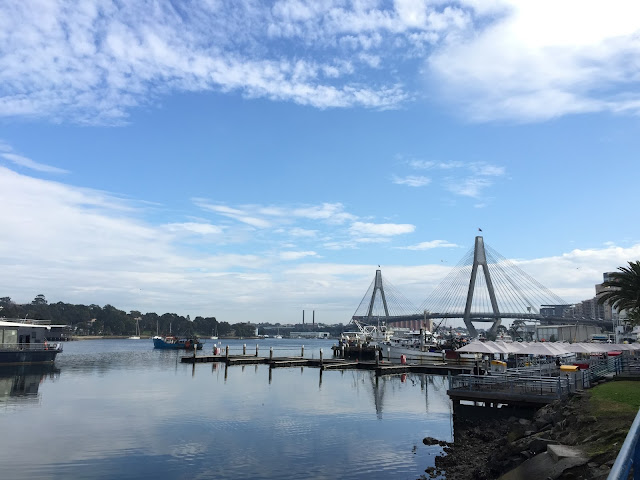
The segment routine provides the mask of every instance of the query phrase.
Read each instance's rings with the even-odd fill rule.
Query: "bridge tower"
[[[368,323],[370,323],[373,311],[373,309],[377,292],[379,292],[380,296],[382,300],[385,314],[385,317],[389,317],[389,312],[385,294],[382,279],[381,270],[377,269],[376,272],[374,282],[374,286],[369,305],[367,312],[367,319]]]
[[[489,270],[482,236],[476,236],[475,241],[473,261],[471,276],[468,289],[463,320],[468,330],[471,337],[477,337],[477,332],[471,321],[471,309],[474,293],[477,275],[479,266],[481,266],[483,271],[493,313],[494,322],[488,333],[495,334],[498,327],[501,323],[500,311],[498,306],[494,289]]]

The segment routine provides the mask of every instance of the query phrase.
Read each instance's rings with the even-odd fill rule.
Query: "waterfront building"
[[[534,339],[541,341],[545,341],[572,342],[585,342],[590,341],[592,335],[600,333],[600,327],[593,325],[576,324],[574,325],[552,325],[536,326]]]

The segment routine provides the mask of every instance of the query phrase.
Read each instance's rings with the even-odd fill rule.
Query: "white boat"
[[[213,331],[212,332],[212,336],[209,338],[213,340],[218,340],[218,338],[217,325],[215,329],[215,335]]]
[[[380,325],[379,327],[365,324],[356,320],[352,320],[358,329],[357,331],[346,331],[341,334],[340,339],[340,344],[353,345],[363,344],[372,345],[380,344],[387,342],[392,338],[393,332],[384,325]]]
[[[0,320],[0,365],[38,364],[39,363],[53,363],[57,354],[62,352],[62,344],[48,344],[46,336],[49,326],[2,320]]]
[[[400,335],[394,335],[390,339],[379,344],[382,349],[382,356],[391,360],[400,361],[403,355],[407,362],[415,362],[419,363],[441,361],[445,359],[445,353],[442,347],[442,343],[439,336],[428,331],[422,329],[419,331],[412,330]]]
[[[136,332],[134,336],[129,337],[129,339],[133,340],[137,340],[141,339],[140,335],[139,324],[139,318],[136,318]]]

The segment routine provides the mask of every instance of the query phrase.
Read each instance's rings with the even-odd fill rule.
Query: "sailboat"
[[[139,318],[136,318],[136,334],[133,336],[129,337],[129,339],[138,340],[142,337],[140,337],[139,324]]]
[[[211,335],[210,339],[217,340],[218,338],[218,336],[217,325],[215,329],[215,335],[212,329],[212,337]]]

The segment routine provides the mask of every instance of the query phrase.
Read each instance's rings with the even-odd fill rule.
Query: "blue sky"
[[[396,0],[125,2],[7,1],[0,6],[0,217],[1,295],[25,303],[41,292],[51,301],[115,306],[119,308],[217,317],[223,321],[299,322],[302,310],[315,310],[318,322],[347,323],[381,264],[384,277],[418,306],[468,250],[481,227],[485,242],[570,303],[591,297],[603,274],[640,257],[640,234],[637,217],[640,135],[638,79],[640,8],[636,2],[555,1]]]

